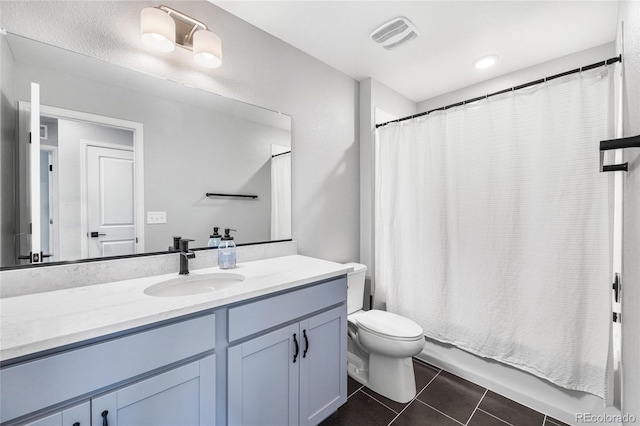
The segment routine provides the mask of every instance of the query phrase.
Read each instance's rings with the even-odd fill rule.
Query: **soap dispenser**
[[[221,235],[218,233],[219,227],[214,227],[213,230],[213,234],[211,235],[209,240],[207,246],[212,248],[216,248],[220,245],[221,239]]]
[[[235,268],[236,264],[236,246],[233,237],[230,236],[230,231],[236,231],[233,229],[225,228],[225,232],[222,238],[218,247],[218,265],[220,269],[228,269]]]

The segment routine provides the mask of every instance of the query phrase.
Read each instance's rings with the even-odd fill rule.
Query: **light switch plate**
[[[166,212],[147,212],[147,224],[163,224],[167,223]]]

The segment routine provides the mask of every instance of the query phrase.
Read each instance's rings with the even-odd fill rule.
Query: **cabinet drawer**
[[[347,287],[346,276],[331,281],[254,302],[249,303],[229,309],[229,341],[231,342],[296,319],[317,311],[346,301],[347,295]]]
[[[0,422],[4,422],[53,405],[105,388],[147,372],[213,349],[215,345],[215,314],[204,316],[109,340],[55,355],[46,357],[0,370],[0,382],[4,389],[11,389],[11,392],[3,392],[0,404]]]

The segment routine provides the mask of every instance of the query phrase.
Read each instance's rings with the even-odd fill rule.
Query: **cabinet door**
[[[171,425],[213,425],[215,421],[215,354],[200,360],[157,375],[142,381],[93,399],[91,414],[93,425],[116,426]]]
[[[25,426],[90,426],[90,403],[88,401],[45,417],[36,421],[25,424]]]
[[[228,349],[228,425],[243,425],[282,426],[298,424],[298,391],[300,356],[300,342],[298,325],[294,324],[253,339]],[[298,353],[294,362],[296,351]]]
[[[347,343],[346,304],[338,307],[305,320],[300,323],[300,331],[302,335],[300,373],[300,425],[316,425],[326,418],[347,401]]]

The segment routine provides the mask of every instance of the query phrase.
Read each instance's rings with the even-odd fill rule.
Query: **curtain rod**
[[[611,58],[610,59],[564,72],[516,86],[495,92],[482,96],[470,99],[434,109],[424,112],[385,122],[380,124],[375,124],[376,129],[391,123],[400,122],[426,115],[436,111],[443,111],[450,108],[463,105],[494,96],[532,86],[552,80],[561,77],[603,66],[612,64],[618,62],[622,62],[622,55]]]

